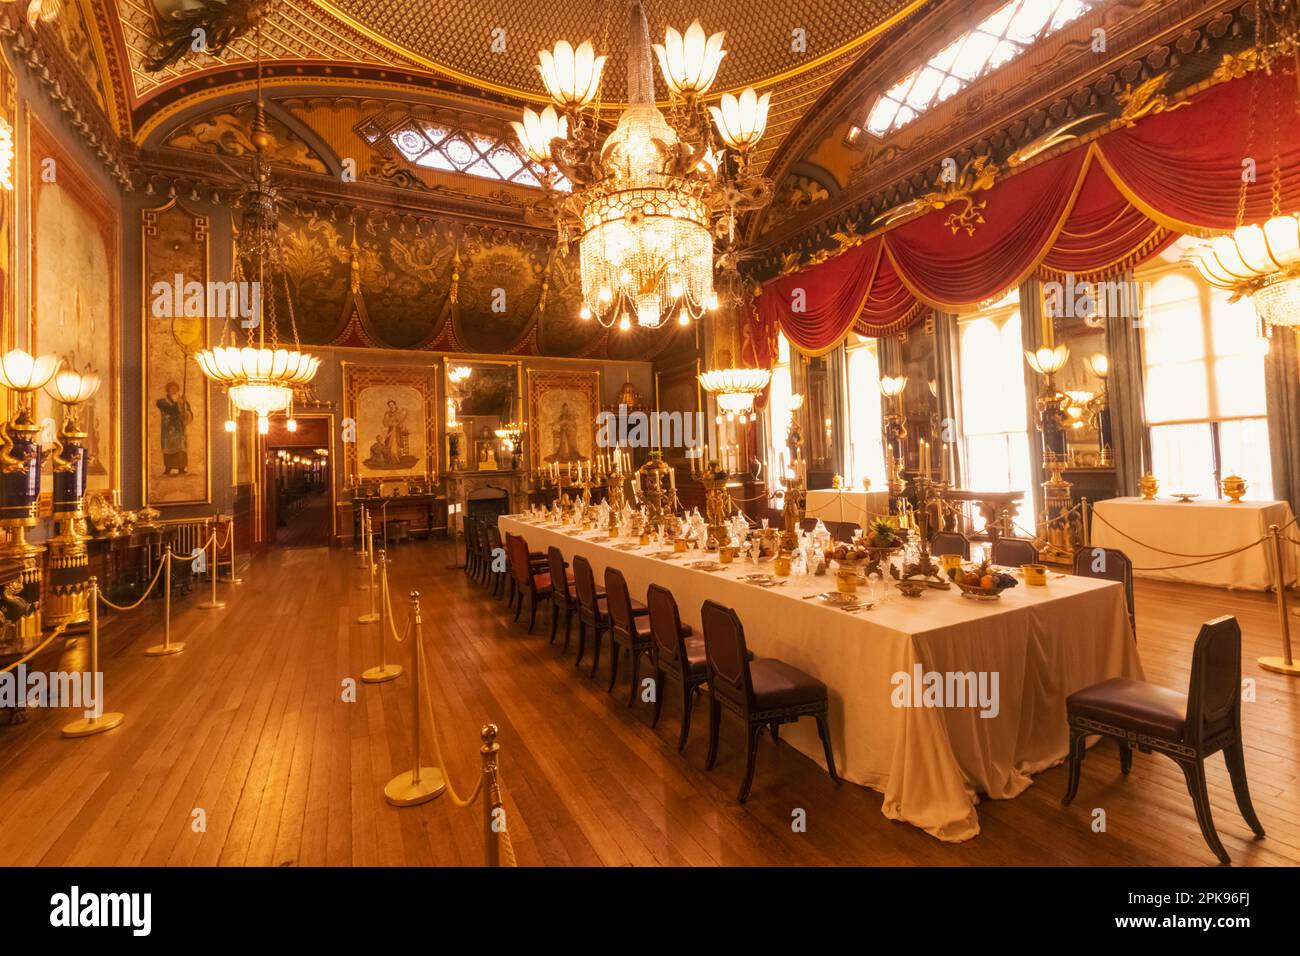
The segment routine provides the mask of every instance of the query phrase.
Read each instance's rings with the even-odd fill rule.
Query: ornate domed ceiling
[[[575,43],[590,38],[599,53],[608,54],[603,93],[606,100],[624,100],[625,4],[608,0],[546,0],[530,3],[487,3],[475,0],[318,0],[318,5],[396,53],[480,87],[519,97],[542,97],[543,89],[536,68],[536,52],[563,38]],[[646,9],[652,36],[660,39],[669,25],[683,31],[696,18],[710,33],[725,30],[727,55],[722,63],[715,91],[776,82],[817,68],[835,56],[857,48],[917,4],[912,0],[744,0],[647,0]]]

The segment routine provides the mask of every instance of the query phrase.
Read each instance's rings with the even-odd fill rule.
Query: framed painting
[[[600,373],[596,371],[543,370],[530,368],[528,372],[529,421],[531,466],[536,471],[555,463],[563,464],[589,461],[594,459],[600,395]]]
[[[87,172],[29,109],[25,114],[28,132],[29,210],[29,341],[33,354],[57,354],[68,366],[97,372],[103,381],[98,392],[82,407],[81,420],[88,433],[87,491],[119,490],[120,292],[120,229],[118,212]],[[46,427],[56,427],[61,411],[43,391],[36,393],[36,419]],[[42,477],[43,490],[52,488],[52,477],[48,469]]]
[[[418,479],[430,484],[438,479],[437,410],[437,366],[360,366],[343,362],[344,435],[353,438],[345,444],[347,476],[351,485],[395,479]]]
[[[192,281],[206,285],[209,279],[209,217],[189,213],[175,199],[160,208],[142,210],[142,272],[143,466],[145,503],[157,507],[211,502],[209,439],[209,386],[193,355],[209,343],[209,317],[176,307],[185,304],[184,286]]]

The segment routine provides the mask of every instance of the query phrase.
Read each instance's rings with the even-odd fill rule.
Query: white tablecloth
[[[977,793],[996,798],[1014,798],[1031,784],[1031,776],[1065,757],[1068,739],[1064,698],[1075,690],[1112,676],[1142,677],[1142,670],[1130,629],[1121,585],[1070,576],[1054,577],[1044,589],[1019,584],[995,603],[963,600],[955,589],[908,600],[895,590],[889,602],[865,613],[851,614],[802,597],[834,588],[834,577],[790,578],[785,586],[763,589],[737,579],[755,568],[743,561],[712,573],[684,567],[684,562],[706,557],[695,551],[671,561],[648,557],[659,545],[628,552],[614,550],[603,531],[575,537],[552,525],[536,525],[502,517],[501,530],[524,536],[533,551],[557,545],[569,561],[577,553],[589,558],[599,582],[610,563],[623,570],[634,596],[642,600],[650,582],[673,591],[683,620],[699,630],[701,605],[707,597],[738,609],[750,648],[757,656],[778,658],[821,679],[829,686],[829,722],[838,772],[848,780],[883,792],[885,816],[906,821],[945,841],[963,841],[978,834]],[[981,717],[978,707],[895,706],[896,675],[911,675],[922,672],[997,674],[997,716]],[[782,739],[824,766],[814,721],[805,720],[782,730]]]
[[[805,517],[829,521],[841,521],[862,524],[864,516],[881,516],[889,514],[889,496],[887,491],[874,491],[822,489],[814,489],[806,492]]]
[[[1274,554],[1271,540],[1227,558],[1201,563],[1197,555],[1220,553],[1242,547],[1265,536],[1270,525],[1286,526],[1293,518],[1291,506],[1285,501],[1252,501],[1194,500],[1186,503],[1167,499],[1116,498],[1095,503],[1090,539],[1094,546],[1120,549],[1133,561],[1136,576],[1215,586],[1265,591],[1274,585]],[[1285,543],[1289,578],[1294,580],[1295,548]],[[1283,532],[1293,538],[1300,538],[1294,526]]]

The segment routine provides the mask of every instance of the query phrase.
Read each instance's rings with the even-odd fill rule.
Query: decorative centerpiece
[[[872,559],[871,551],[862,545],[840,544],[825,554],[827,562],[834,560],[838,566],[836,574],[837,590],[843,593],[855,593],[862,578],[864,569]]]
[[[991,601],[1000,599],[1002,592],[1018,584],[1017,579],[1012,575],[996,570],[987,560],[978,565],[964,570],[956,569],[949,572],[950,577],[960,590],[963,597],[975,600]]]
[[[1234,474],[1223,478],[1220,484],[1222,492],[1231,503],[1241,503],[1248,488],[1248,484],[1245,479]]]
[[[706,517],[707,539],[706,546],[708,550],[715,550],[729,541],[729,533],[726,526],[727,519],[731,515],[734,503],[726,487],[728,476],[717,460],[711,460],[699,475],[699,479],[706,489]]]
[[[884,518],[873,519],[865,532],[858,538],[857,545],[866,547],[870,556],[865,572],[869,574],[873,572],[882,572],[882,567],[890,557],[906,545],[909,535],[889,520]]]
[[[1143,500],[1155,500],[1159,488],[1159,484],[1155,477],[1150,473],[1145,473],[1139,480],[1138,486]]]

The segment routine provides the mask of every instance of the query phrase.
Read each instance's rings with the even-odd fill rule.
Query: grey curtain
[[[1111,368],[1107,383],[1107,390],[1118,493],[1122,496],[1137,496],[1138,480],[1148,469],[1150,460],[1149,437],[1144,418],[1144,366],[1139,321],[1122,316],[1106,316],[1105,341]],[[1135,282],[1133,274],[1129,271],[1115,278],[1131,284]]]
[[[961,410],[958,373],[958,322],[955,314],[936,311],[934,315],[935,339],[935,358],[938,394],[938,409],[942,430],[946,421],[952,446],[947,450],[951,457],[953,470],[951,481],[954,487],[963,487],[964,478],[962,448],[959,439],[961,432]]]
[[[1032,504],[1031,513],[1026,514],[1026,509],[1022,509],[1020,523],[1027,528],[1033,528],[1043,506],[1041,486],[1047,477],[1042,467],[1043,441],[1037,426],[1037,396],[1042,384],[1039,375],[1022,359],[1021,366],[1024,378],[1024,393],[1030,457],[1030,488],[1026,490],[1025,504]],[[1031,277],[1019,287],[1019,309],[1021,318],[1022,346],[1025,351],[1033,352],[1043,345],[1042,324],[1042,301],[1041,284],[1037,278]]]
[[[1293,510],[1300,512],[1300,350],[1297,346],[1297,334],[1275,328],[1265,363],[1265,387],[1274,498],[1291,502]]]

